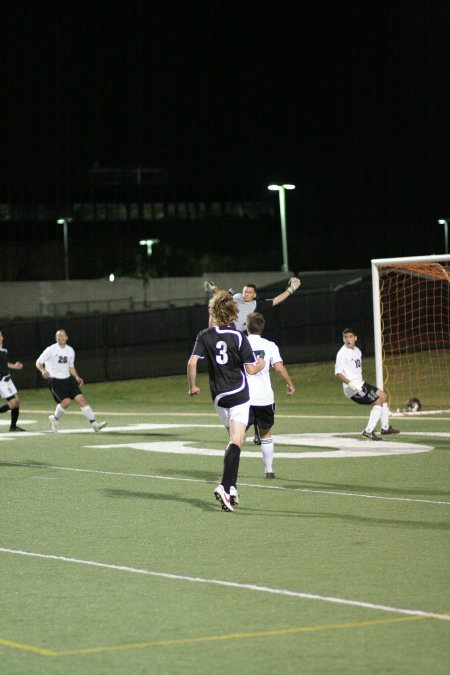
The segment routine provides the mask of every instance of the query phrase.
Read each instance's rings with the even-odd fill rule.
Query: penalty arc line
[[[0,553],[10,554],[71,563],[106,569],[174,580],[195,583],[207,584],[284,596],[351,606],[406,615],[450,621],[450,615],[420,610],[415,610],[384,605],[361,601],[309,593],[274,588],[252,584],[247,584],[236,582],[198,577],[194,577],[154,571],[145,569],[81,559],[51,554],[45,554],[14,549],[0,547]]]

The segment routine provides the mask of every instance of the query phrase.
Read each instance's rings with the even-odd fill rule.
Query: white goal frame
[[[371,259],[372,283],[373,311],[374,329],[374,344],[375,362],[376,384],[377,388],[384,389],[383,360],[381,318],[380,296],[379,275],[379,268],[384,266],[414,262],[433,262],[437,263],[444,262],[450,262],[450,254],[445,254],[441,255],[434,255],[397,258]]]

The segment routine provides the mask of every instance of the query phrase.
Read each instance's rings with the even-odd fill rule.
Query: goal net
[[[420,410],[424,413],[450,411],[450,256],[446,255],[372,260],[372,279],[375,347],[376,385],[387,392],[391,412],[413,412]]]

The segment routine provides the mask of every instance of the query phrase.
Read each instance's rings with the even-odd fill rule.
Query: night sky
[[[168,198],[267,200],[269,182],[293,182],[298,188],[286,196],[291,256],[297,269],[355,268],[369,265],[371,257],[444,253],[443,229],[436,220],[450,215],[449,192],[449,3],[444,0],[315,0],[292,3],[211,3],[99,2],[16,2],[1,3],[2,55],[1,198],[5,202],[11,185],[55,186],[69,200],[87,180],[88,170],[94,165],[144,164],[167,168],[169,176]]]

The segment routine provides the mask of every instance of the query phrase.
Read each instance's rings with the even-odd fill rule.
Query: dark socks
[[[221,481],[226,493],[229,493],[231,485],[236,485],[238,473],[240,456],[240,447],[234,443],[230,443],[226,450],[224,458],[224,465],[222,481]]]
[[[11,423],[10,428],[12,429],[16,427],[17,422],[19,415],[19,408],[17,407],[18,408],[11,409]]]
[[[5,404],[0,406],[0,413],[2,413],[6,412],[10,409],[8,404]]]

